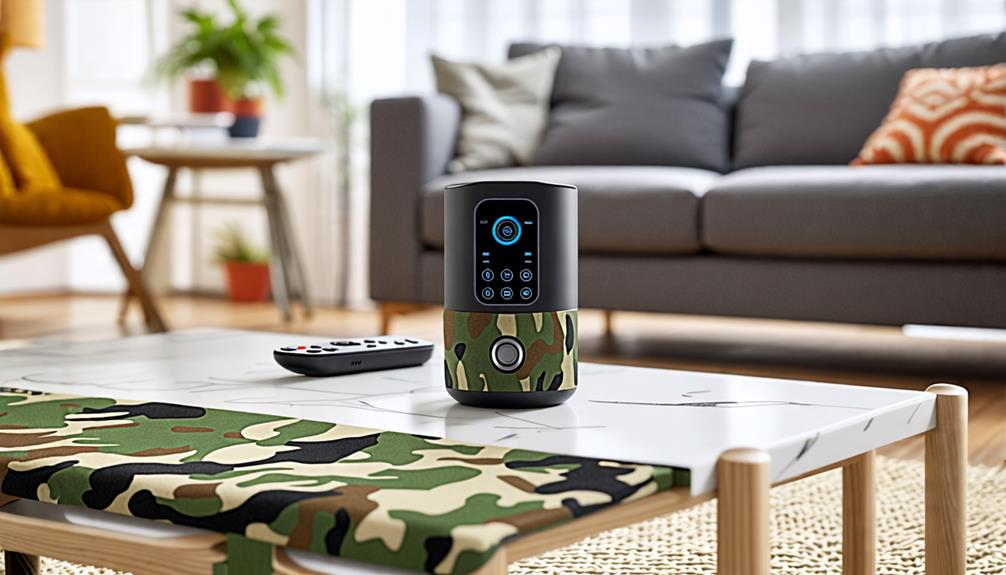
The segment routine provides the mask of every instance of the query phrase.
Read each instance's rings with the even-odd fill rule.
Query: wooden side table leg
[[[764,451],[753,449],[732,449],[721,454],[718,464],[718,575],[770,575],[769,509],[770,471],[770,456]]]
[[[154,300],[147,289],[144,278],[140,272],[133,268],[114,231],[110,222],[106,222],[102,229],[102,234],[129,285],[129,292],[135,293],[139,300],[144,313],[148,329],[152,332],[162,332],[167,331],[165,325]]]
[[[270,241],[273,257],[270,265],[271,283],[274,300],[284,320],[289,322],[292,318],[289,297],[289,271],[285,268],[287,264],[278,220],[275,197],[271,192],[266,192],[265,203],[270,237]]]
[[[9,551],[4,551],[5,575],[38,575],[42,573],[39,556],[30,555]]]
[[[842,569],[843,575],[874,575],[876,567],[876,513],[875,490],[876,486],[875,465],[875,451],[869,451],[857,457],[850,463],[843,467],[843,542]]]
[[[946,384],[934,384],[926,390],[936,395],[936,427],[926,434],[925,471],[925,550],[926,574],[931,575],[964,575],[966,567],[966,524],[968,393],[963,387]]]
[[[276,199],[278,210],[279,224],[282,234],[287,264],[295,281],[295,292],[300,301],[306,316],[310,316],[312,312],[312,302],[300,250],[298,249],[295,234],[291,225],[289,212],[286,201],[271,166],[264,173]]]
[[[169,211],[175,196],[178,168],[169,166],[163,189],[162,195],[158,205],[146,245],[143,264],[139,271],[141,275],[145,275],[145,271],[153,260],[153,255],[156,251],[165,226]],[[135,295],[130,284],[130,289],[126,290],[121,299],[118,319],[120,324],[125,322],[132,296]],[[146,319],[150,324],[150,317]]]

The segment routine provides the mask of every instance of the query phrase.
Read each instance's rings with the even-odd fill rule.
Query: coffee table
[[[844,573],[873,573],[876,548],[873,450],[919,434],[926,434],[926,554],[927,574],[963,574],[964,552],[967,393],[959,387],[938,384],[923,392],[580,363],[580,390],[567,404],[542,410],[490,411],[456,405],[443,390],[441,354],[420,367],[331,378],[306,378],[287,373],[272,362],[271,349],[292,341],[304,342],[322,338],[224,330],[192,330],[107,341],[69,344],[46,342],[0,353],[0,385],[43,392],[192,405],[323,421],[567,455],[668,466],[687,472],[690,482],[572,520],[562,525],[506,541],[478,572],[483,575],[505,573],[508,563],[574,542],[597,532],[645,520],[718,497],[720,574],[769,574],[769,490],[773,486],[839,467],[843,468]],[[9,551],[9,573],[30,572],[35,554],[144,573],[208,573],[227,556],[224,534],[95,511],[21,500],[0,508],[0,547]],[[277,546],[272,557],[274,573],[389,573],[387,569]]]

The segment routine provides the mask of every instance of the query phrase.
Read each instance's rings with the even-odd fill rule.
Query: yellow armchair
[[[129,284],[129,288],[141,303],[149,329],[162,332],[165,328],[153,300],[145,287],[141,276],[128,260],[110,222],[111,214],[131,207],[133,200],[132,187],[124,158],[116,144],[116,123],[105,108],[91,107],[60,112],[27,124],[27,128],[40,145],[59,180],[59,186],[40,186],[34,183],[30,169],[39,169],[35,164],[10,166],[16,190],[0,191],[0,255],[32,248],[53,242],[86,235],[100,235],[105,239]],[[0,129],[8,133],[0,134],[4,149],[10,150],[11,135],[8,117],[0,120]]]

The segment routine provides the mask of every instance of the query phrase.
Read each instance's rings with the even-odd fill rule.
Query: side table
[[[148,266],[162,239],[169,209],[176,203],[231,205],[261,205],[265,207],[269,227],[271,248],[274,256],[271,266],[271,280],[274,299],[285,320],[291,320],[291,303],[300,300],[305,316],[310,316],[312,307],[305,270],[289,220],[289,212],[274,171],[276,165],[315,156],[325,150],[322,140],[311,138],[281,140],[253,139],[245,140],[236,139],[220,141],[182,141],[123,148],[123,153],[167,168],[167,175],[145,252],[144,269]],[[177,177],[181,169],[197,170],[212,169],[254,169],[260,174],[263,196],[257,199],[198,197],[181,197],[176,194]],[[124,318],[132,296],[126,291],[120,311],[120,319]]]

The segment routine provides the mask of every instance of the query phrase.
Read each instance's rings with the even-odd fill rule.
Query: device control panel
[[[484,305],[530,305],[538,299],[539,245],[539,213],[536,205],[528,199],[501,199],[484,199],[475,208],[474,268],[476,275],[474,283],[476,299]]]

